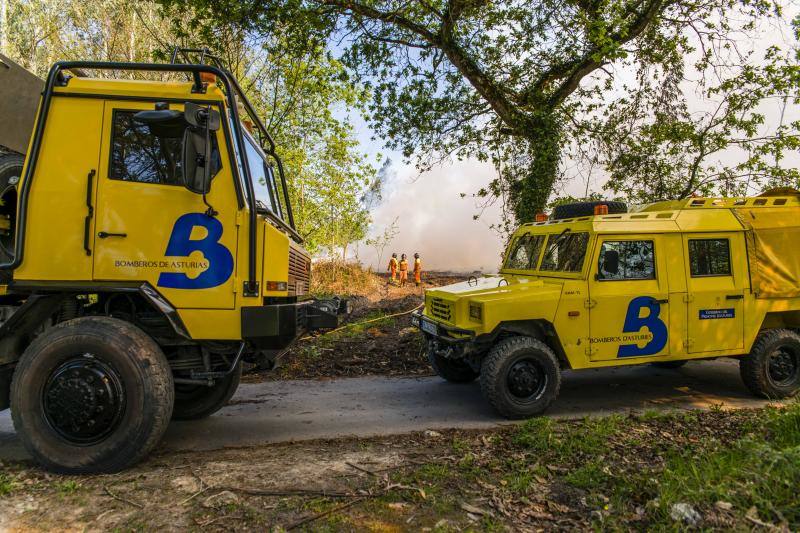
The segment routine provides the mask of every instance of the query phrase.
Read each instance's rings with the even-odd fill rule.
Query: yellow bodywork
[[[216,86],[209,87],[205,94],[193,94],[191,82],[159,82],[72,78],[67,86],[56,88],[51,103],[30,194],[23,262],[14,272],[14,282],[20,284],[105,283],[149,283],[175,308],[193,339],[240,340],[242,307],[263,305],[263,297],[288,297],[290,237],[265,216],[258,216],[258,277],[261,289],[257,296],[243,296],[243,282],[248,279],[248,239],[250,219],[246,201],[240,208],[228,153],[230,138],[225,96]],[[216,210],[221,233],[217,239],[207,239],[228,266],[227,253],[232,259],[232,271],[223,273],[212,288],[180,288],[159,283],[165,273],[182,274],[192,280],[217,264],[200,249],[184,255],[166,255],[168,244],[182,216],[206,212],[203,197],[180,186],[109,179],[112,118],[116,111],[152,110],[155,102],[168,101],[171,109],[183,110],[183,102],[194,101],[216,106],[222,117],[223,126],[215,133],[223,165],[213,180],[207,200]],[[190,239],[193,243],[209,237],[207,228],[192,225]],[[298,246],[291,246],[307,262],[309,256]],[[280,290],[268,290],[268,282],[279,282]],[[87,219],[89,198],[94,213]],[[84,240],[85,229],[89,235],[87,252]],[[101,232],[122,236],[100,237]]]
[[[548,240],[533,262],[533,268],[522,270],[503,268],[498,274],[426,291],[424,318],[438,323],[454,339],[473,338],[473,342],[490,341],[500,331],[531,323],[541,325],[550,342],[573,369],[747,354],[761,328],[800,327],[800,254],[796,250],[800,231],[800,201],[796,195],[730,199],[697,198],[649,205],[636,212],[537,222],[523,225],[515,232],[505,259],[520,237],[542,235]],[[603,242],[617,246],[627,241],[652,242],[654,275],[647,279],[603,279],[599,272]],[[544,271],[541,264],[550,242],[567,229],[567,233],[588,233],[585,256],[579,271],[573,273]],[[730,269],[728,274],[700,275],[690,264],[690,242],[727,242]]]

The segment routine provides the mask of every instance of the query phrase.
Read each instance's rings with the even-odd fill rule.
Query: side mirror
[[[615,250],[608,249],[604,255],[604,259],[603,270],[611,274],[617,274],[619,271],[619,252]]]
[[[182,116],[185,127],[183,135],[182,165],[185,187],[192,192],[199,194],[207,194],[210,190],[211,181],[221,167],[221,162],[215,136],[210,133],[215,132],[220,128],[220,114],[209,106],[201,106],[187,101]]]

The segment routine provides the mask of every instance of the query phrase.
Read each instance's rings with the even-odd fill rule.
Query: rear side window
[[[544,235],[534,235],[526,234],[518,238],[513,242],[510,253],[506,261],[505,268],[509,269],[530,270],[535,268],[545,237]]]
[[[133,120],[133,116],[137,111],[114,110],[113,117],[110,170],[109,177],[116,180],[183,186],[183,175],[181,167],[182,137],[159,137],[151,133],[147,126]]]
[[[729,239],[689,239],[688,244],[691,276],[726,276],[731,275]]]
[[[655,280],[654,242],[649,240],[638,240],[636,241],[607,241],[602,243],[598,264],[598,280]]]

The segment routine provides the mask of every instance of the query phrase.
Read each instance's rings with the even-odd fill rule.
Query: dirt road
[[[451,385],[435,377],[417,378],[367,377],[331,380],[305,380],[244,384],[231,404],[216,415],[204,421],[188,423],[172,423],[162,446],[171,450],[204,450],[323,438],[395,434],[428,429],[492,427],[505,421],[494,414],[481,396],[478,384]],[[707,408],[721,404],[726,407],[759,407],[767,403],[750,396],[740,381],[737,362],[730,360],[689,363],[680,370],[665,370],[647,366],[565,373],[561,395],[548,414],[555,417],[578,417],[633,410],[692,408]],[[9,412],[0,413],[0,460],[24,459],[25,455],[15,436]]]

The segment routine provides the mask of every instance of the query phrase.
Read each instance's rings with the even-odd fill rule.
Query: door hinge
[[[590,309],[596,306],[598,302],[590,298],[586,298],[588,299],[584,300],[584,304],[585,308]]]
[[[237,227],[241,226],[242,220],[242,211],[240,210],[238,211],[237,211],[235,219],[235,224]]]
[[[693,301],[694,301],[694,296],[691,294],[684,294],[682,299],[684,303],[689,303]]]
[[[694,344],[695,343],[694,339],[690,338],[689,338],[685,340],[684,339],[683,346],[686,348],[691,348]]]
[[[585,349],[585,353],[587,356],[591,356],[597,353],[598,349],[590,346],[587,346]]]

